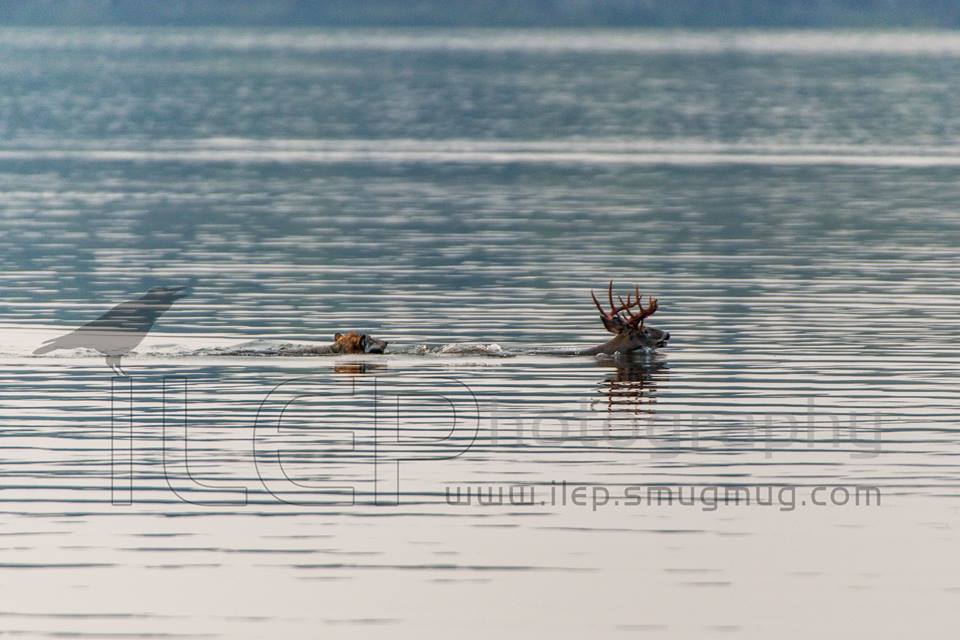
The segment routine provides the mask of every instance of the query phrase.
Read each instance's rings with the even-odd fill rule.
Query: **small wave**
[[[442,354],[461,355],[486,355],[498,357],[507,357],[513,354],[507,352],[498,343],[482,344],[468,344],[449,344],[445,345],[439,349],[438,353]]]
[[[94,349],[80,347],[70,349],[61,349],[48,353],[40,355],[36,355],[31,350],[25,353],[21,350],[17,351],[0,351],[0,356],[5,357],[31,357],[53,359],[71,359],[96,357],[101,358],[105,356]]]
[[[284,342],[260,339],[229,346],[203,347],[186,351],[180,355],[189,356],[259,357],[303,357],[323,355],[335,355],[329,343],[306,343]]]

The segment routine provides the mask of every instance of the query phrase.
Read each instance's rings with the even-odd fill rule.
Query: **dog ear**
[[[335,332],[334,340],[337,341],[341,338],[342,334],[338,332],[336,334]]]

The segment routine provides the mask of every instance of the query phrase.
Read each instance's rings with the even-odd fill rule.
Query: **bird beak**
[[[171,287],[171,292],[176,299],[185,297],[190,293],[187,291],[187,287]]]

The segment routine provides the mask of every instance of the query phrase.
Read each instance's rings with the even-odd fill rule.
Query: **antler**
[[[628,293],[628,298],[625,304],[621,296],[617,296],[621,304],[619,307],[614,304],[613,297],[613,282],[611,279],[608,289],[608,297],[611,309],[608,313],[601,306],[592,289],[591,296],[596,306],[602,315],[612,319],[622,312],[636,305],[638,302],[632,302]],[[639,301],[639,293],[638,298]]]
[[[654,314],[658,308],[658,300],[648,295],[648,303],[646,308],[642,305],[639,293],[638,291],[636,305],[640,313],[635,314],[629,311],[626,311],[630,317],[627,323],[634,327],[643,326],[644,319]]]
[[[639,288],[635,287],[634,298],[628,293],[626,301],[618,295],[619,306],[614,303],[613,296],[613,281],[611,280],[608,287],[608,298],[611,308],[609,312],[604,310],[591,289],[591,296],[604,321],[605,326],[614,333],[613,328],[618,329],[624,325],[628,325],[632,327],[643,326],[644,319],[654,314],[658,308],[658,304],[655,298],[648,296],[647,308],[643,306]],[[636,307],[640,313],[634,313],[629,310]],[[626,312],[626,318],[619,314]]]

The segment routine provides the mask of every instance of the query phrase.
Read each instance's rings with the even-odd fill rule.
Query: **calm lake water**
[[[0,632],[31,637],[489,637],[490,631],[532,637],[770,637],[947,635],[960,591],[956,402],[960,217],[960,36],[937,34],[476,31],[116,30],[0,30],[0,228],[3,295],[0,299]],[[114,378],[101,357],[84,349],[31,356],[39,344],[158,284],[191,286],[124,365],[131,379]],[[656,355],[629,360],[562,355],[607,339],[588,295],[612,279],[660,297],[660,310],[649,322],[674,336]],[[280,357],[283,344],[320,345],[353,328],[390,341],[386,356]]]

